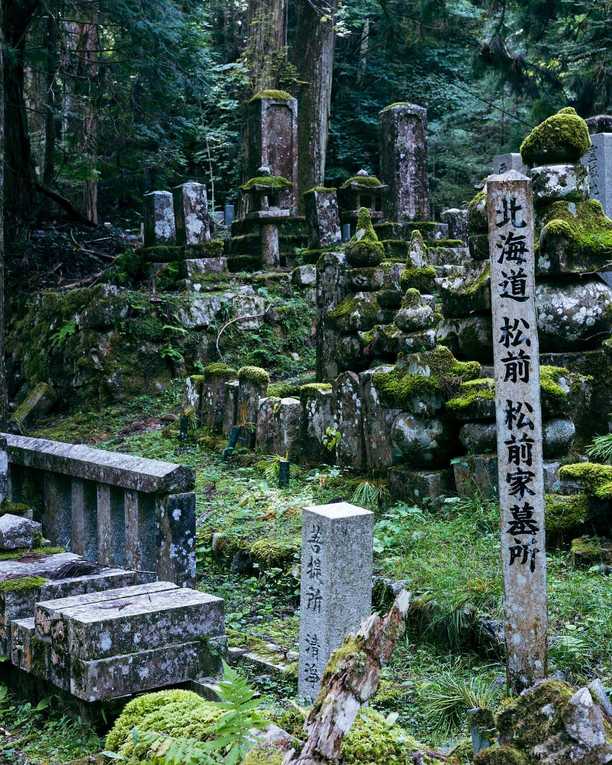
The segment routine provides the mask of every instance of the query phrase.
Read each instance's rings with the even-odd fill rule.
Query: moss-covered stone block
[[[555,494],[545,494],[545,524],[547,535],[557,541],[567,539],[584,525],[588,519],[589,513],[589,502],[586,494],[563,495]]]
[[[414,288],[425,294],[431,294],[435,289],[436,269],[432,266],[422,266],[424,267],[407,268],[403,270],[400,276],[400,285],[403,290]]]
[[[378,322],[380,307],[376,298],[372,293],[347,297],[335,308],[327,314],[326,323],[342,332],[348,332],[360,330],[369,330]]]
[[[509,746],[493,746],[485,749],[477,753],[474,757],[474,765],[529,765],[529,761],[525,754],[516,748]]]
[[[580,463],[564,465],[560,470],[560,479],[581,483],[585,494],[600,500],[612,501],[612,465],[586,462],[588,463]]]
[[[468,235],[484,234],[486,235],[488,231],[488,225],[486,209],[486,192],[483,189],[475,194],[468,204]]]
[[[597,565],[602,563],[608,565],[612,564],[612,542],[596,536],[581,536],[572,540],[570,550],[573,565],[577,567]]]
[[[528,166],[571,162],[577,162],[591,145],[590,137],[587,124],[572,107],[567,107],[548,118],[533,129],[526,137],[519,148],[523,160]]]

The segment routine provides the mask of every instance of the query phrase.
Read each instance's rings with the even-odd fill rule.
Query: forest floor
[[[204,431],[196,431],[187,443],[179,443],[176,420],[182,385],[180,380],[158,398],[142,397],[96,411],[52,418],[31,434],[188,464],[196,469],[198,587],[225,598],[226,622],[231,644],[256,650],[271,641],[288,651],[297,649],[299,590],[299,540],[301,507],[345,499],[368,507],[375,512],[375,574],[406,582],[417,604],[406,635],[399,644],[373,705],[430,746],[451,747],[467,735],[467,711],[473,707],[495,708],[506,691],[502,656],[480,637],[483,626],[501,618],[501,573],[499,564],[498,519],[496,504],[481,497],[448,502],[439,510],[390,502],[383,483],[345,473],[330,464],[310,469],[294,467],[289,488],[277,488],[276,458],[239,450],[228,463],[221,458],[222,442]],[[598,568],[575,568],[564,546],[548,551],[550,636],[550,670],[577,685],[598,676],[608,688],[612,683],[612,587]],[[70,717],[50,698],[35,706],[21,702],[0,687],[0,762],[33,765],[64,762],[102,749],[102,742],[91,728]],[[297,695],[296,676],[244,670],[265,701],[276,708]],[[249,553],[249,566],[236,566],[236,550]],[[215,532],[215,555],[210,542]]]

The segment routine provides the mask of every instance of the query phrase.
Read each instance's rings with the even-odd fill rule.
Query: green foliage
[[[47,579],[40,576],[25,576],[27,577],[22,577],[0,581],[0,594],[4,593],[31,590],[35,590],[40,588],[47,583]]]
[[[605,463],[612,464],[612,434],[605,434],[600,436],[596,436],[586,450],[587,455],[596,461],[600,461]]]
[[[359,482],[352,496],[351,501],[355,505],[364,507],[373,511],[379,509],[387,504],[390,498],[388,487],[385,481],[364,480]]]

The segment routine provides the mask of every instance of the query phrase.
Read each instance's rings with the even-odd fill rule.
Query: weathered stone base
[[[395,499],[409,503],[420,504],[424,502],[430,502],[435,506],[440,506],[445,496],[450,496],[453,492],[453,481],[451,471],[447,469],[426,471],[422,470],[415,470],[402,466],[394,466],[389,471],[388,477],[390,494]]]

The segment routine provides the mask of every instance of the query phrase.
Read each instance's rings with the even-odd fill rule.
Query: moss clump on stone
[[[285,398],[290,397],[299,397],[300,394],[301,384],[297,383],[298,384],[283,382],[269,384],[266,395],[269,397]]]
[[[495,399],[495,383],[493,378],[477,378],[461,383],[461,391],[459,395],[449,400],[446,404],[447,409],[452,412],[458,413],[466,410],[478,402],[483,401],[491,401]]]
[[[378,187],[382,185],[381,181],[376,176],[360,175],[356,175],[351,177],[341,185],[340,189],[345,189],[349,188],[354,184],[366,188]]]
[[[359,320],[359,324],[374,324],[377,318],[379,306],[377,301],[373,298],[369,300],[352,296],[346,298],[327,314],[327,318],[330,323],[344,330],[349,330],[350,317],[354,314]],[[360,328],[367,329],[366,325]]]
[[[315,398],[318,393],[325,392],[331,392],[333,386],[329,383],[306,383],[300,387],[300,395],[302,399]]]
[[[303,196],[315,192],[326,193],[330,193],[338,191],[335,187],[315,186],[307,190],[303,194]]]
[[[242,761],[241,765],[282,765],[284,758],[284,753],[280,750],[270,745],[265,745],[261,746],[257,746],[248,753]]]
[[[429,243],[429,247],[434,249],[446,247],[451,248],[461,247],[464,246],[464,241],[457,239],[444,239],[440,239],[434,240]]]
[[[414,288],[418,290],[422,293],[429,294],[434,290],[435,284],[434,280],[436,276],[436,269],[432,266],[422,266],[424,267],[407,268],[402,271],[400,275],[400,285],[403,291],[409,288]]]
[[[588,497],[584,494],[567,495],[551,494],[545,494],[545,523],[547,534],[554,537],[565,537],[567,533],[575,530],[584,524],[588,520],[589,508]]]
[[[150,742],[143,734],[154,733],[171,738],[192,739],[194,744],[205,742],[215,735],[215,725],[225,711],[221,705],[205,700],[193,692],[181,690],[168,690],[139,697],[128,703],[106,738],[106,749],[120,754],[128,765],[141,765],[149,762],[152,756],[150,749]]]
[[[254,563],[269,567],[284,568],[287,564],[293,560],[300,548],[300,539],[285,540],[273,538],[263,538],[255,542],[250,546],[249,551]]]
[[[0,561],[13,560],[19,560],[27,556],[29,558],[46,556],[63,553],[66,551],[61,547],[35,547],[33,548],[21,548],[16,550],[0,552]]]
[[[575,481],[581,483],[585,493],[598,499],[612,501],[612,465],[607,465],[587,462],[565,465],[560,468],[559,475],[562,480],[566,480]]]
[[[6,498],[0,505],[0,515],[6,513],[18,516],[23,516],[32,509],[30,505],[23,503],[15,502]]]
[[[586,122],[578,115],[574,108],[567,107],[546,119],[532,130],[523,141],[520,147],[520,151],[523,161],[530,166],[541,164],[577,162],[592,144]]]
[[[253,366],[244,366],[238,370],[238,378],[240,382],[250,382],[257,385],[268,386],[270,381],[269,373],[264,368]]]
[[[384,763],[388,765],[405,765],[413,760],[413,754],[420,753],[418,760],[429,765],[434,761],[426,754],[428,747],[421,744],[398,725],[389,723],[383,715],[372,709],[363,708],[343,740],[341,750],[341,760],[344,765],[370,765]]]
[[[227,379],[236,378],[237,374],[236,369],[223,362],[214,362],[204,367],[203,374],[203,379],[209,379],[221,377]]]
[[[407,371],[398,366],[388,372],[376,372],[373,377],[373,383],[380,393],[384,403],[391,407],[404,408],[409,407],[412,400],[425,395],[436,395],[446,396],[457,389],[463,381],[477,376],[480,372],[480,365],[476,362],[461,362],[456,360],[449,349],[443,346],[437,346],[434,350],[423,352],[417,356],[416,366],[426,368],[430,374]]]
[[[382,260],[384,256],[384,248],[375,231],[371,221],[370,212],[366,207],[359,208],[355,234],[346,245],[347,260],[351,266],[374,266],[379,264]]]
[[[527,757],[522,752],[515,748],[510,746],[492,746],[478,752],[474,757],[474,765],[528,765],[529,761]]]
[[[249,179],[247,182],[240,186],[241,190],[248,192],[257,186],[262,186],[268,189],[275,190],[282,190],[291,188],[293,185],[291,181],[281,176],[259,176]]]
[[[468,233],[472,235],[477,234],[486,234],[488,230],[487,216],[486,211],[486,204],[487,196],[485,191],[481,190],[475,194],[468,204]]]
[[[575,205],[575,214],[568,203],[561,201],[555,202],[548,206],[542,218],[543,225],[540,235],[540,251],[539,258],[554,258],[557,251],[562,251],[566,259],[579,265],[583,262],[585,267],[594,270],[612,260],[612,220],[606,216],[600,202],[590,198]]]
[[[47,579],[39,576],[30,576],[24,577],[0,581],[0,595],[5,593],[39,589],[47,583]]]
[[[196,245],[188,245],[186,248],[186,256],[189,258],[215,258],[220,257],[223,255],[225,244],[224,240],[220,239],[212,239]]]
[[[505,703],[496,717],[496,725],[502,742],[507,745],[515,746],[522,750],[531,750],[555,732],[558,727],[562,725],[563,714],[573,694],[571,687],[560,681],[548,680],[540,683],[514,699]]]
[[[267,99],[274,100],[281,100],[288,101],[293,99],[293,96],[287,91],[276,89],[263,89],[254,94],[250,99],[249,103]]]

